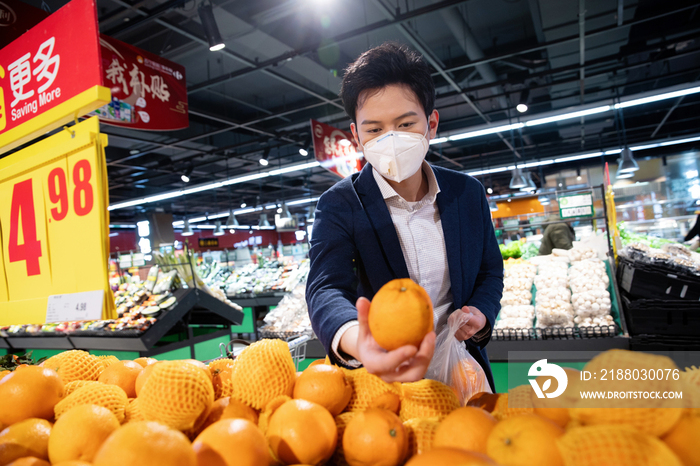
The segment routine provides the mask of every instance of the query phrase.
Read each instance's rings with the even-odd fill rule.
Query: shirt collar
[[[436,197],[441,191],[432,168],[428,162],[424,160],[421,166],[422,171],[426,174],[429,186],[429,190],[427,194],[423,199],[428,201],[431,203],[435,202]],[[401,197],[382,176],[373,167],[372,169],[373,175],[382,195],[385,200],[395,197]]]

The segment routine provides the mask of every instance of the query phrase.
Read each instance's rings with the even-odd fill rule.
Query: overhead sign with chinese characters
[[[104,83],[111,88],[112,101],[95,112],[103,122],[114,125],[145,130],[173,130],[185,128],[189,126],[185,68],[175,63],[102,34],[100,38],[102,65],[104,72]]]
[[[560,216],[562,219],[578,217],[592,217],[594,214],[592,193],[590,192],[578,194],[562,196],[558,198],[560,212]]]
[[[110,101],[109,90],[101,86],[102,75],[97,28],[97,20],[94,0],[73,0],[0,51],[0,153],[5,152],[46,132],[86,114]]]
[[[311,124],[315,157],[322,167],[343,178],[361,170],[365,163],[365,160],[357,150],[352,134],[329,125],[317,121],[312,119]]]
[[[104,296],[102,313],[107,319],[114,315],[114,303],[108,279],[109,240],[108,201],[104,147],[107,143],[106,136],[99,133],[99,122],[96,117],[71,127],[71,132],[63,131],[10,155],[0,159],[0,276],[0,325],[28,324],[41,323],[46,319],[48,299],[50,295],[63,295],[99,290]]]

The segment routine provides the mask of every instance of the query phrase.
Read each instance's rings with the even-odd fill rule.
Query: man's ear
[[[429,127],[430,129],[429,133],[430,137],[430,139],[434,139],[436,136],[438,127],[439,119],[439,114],[437,110],[433,110],[429,117],[428,122]]]
[[[355,124],[356,123],[351,123],[350,128],[354,138],[356,144],[359,148],[361,146],[358,135],[357,134],[357,128]]]

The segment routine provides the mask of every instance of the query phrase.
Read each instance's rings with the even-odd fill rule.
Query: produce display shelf
[[[572,351],[601,352],[612,349],[630,349],[629,338],[624,336],[617,336],[610,338],[592,338],[570,339],[523,340],[513,340],[509,341],[495,340],[491,340],[487,346],[488,355],[491,362],[507,362],[509,359],[509,352],[534,351],[549,352]]]
[[[4,338],[0,338],[0,349],[6,349],[10,348],[10,346],[6,341]]]
[[[174,294],[178,302],[172,309],[163,312],[153,326],[140,334],[130,331],[77,333],[66,335],[46,336],[46,335],[6,337],[7,342],[14,349],[38,348],[43,349],[83,349],[121,351],[135,351],[141,353],[161,352],[188,346],[192,347],[197,342],[228,333],[228,330],[200,337],[194,337],[189,324],[200,323],[205,319],[191,317],[194,315],[215,314],[217,322],[240,324],[243,319],[243,313],[220,301],[200,289],[179,289]],[[185,341],[172,343],[155,348],[160,340],[181,323],[182,328],[187,329],[188,337]]]
[[[276,292],[274,293],[267,293],[259,295],[227,295],[228,299],[229,299],[242,307],[268,307],[277,305],[287,293],[285,292]]]

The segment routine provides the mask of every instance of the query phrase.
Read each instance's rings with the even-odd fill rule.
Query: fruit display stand
[[[23,349],[75,349],[134,352],[144,357],[151,356],[182,348],[189,348],[193,358],[195,344],[211,339],[225,337],[230,339],[231,331],[230,324],[240,324],[243,319],[243,313],[234,309],[199,289],[181,289],[174,292],[178,303],[171,309],[163,312],[152,326],[143,332],[127,331],[118,332],[80,331],[62,335],[8,336],[0,340],[8,347],[14,350]],[[196,331],[204,328],[207,331]]]

